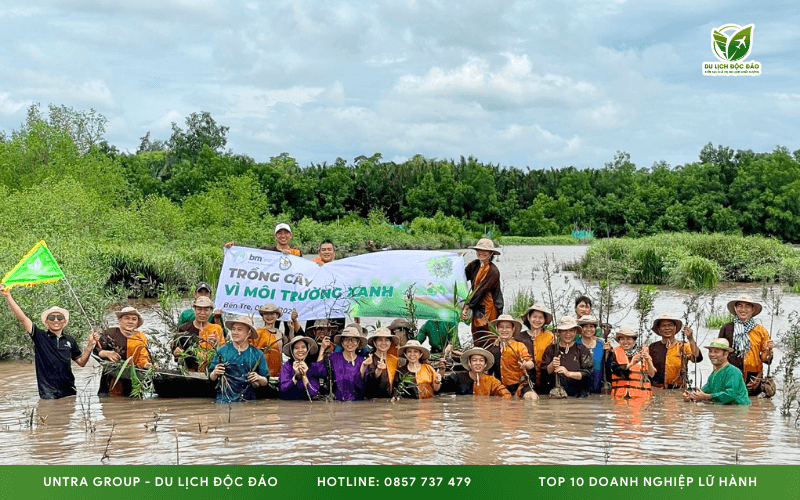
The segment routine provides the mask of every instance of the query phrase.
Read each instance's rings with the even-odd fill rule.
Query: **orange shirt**
[[[436,372],[430,364],[422,364],[420,368],[416,373],[416,382],[418,391],[419,399],[425,399],[433,397],[434,393],[433,384],[436,377]]]
[[[744,355],[744,372],[753,372],[762,375],[763,365],[761,354],[766,348],[766,344],[770,339],[769,332],[761,325],[757,325],[749,332],[750,344],[750,350]]]
[[[265,355],[270,374],[273,377],[279,376],[282,364],[282,357],[281,352],[282,342],[276,338],[277,329],[274,330],[275,334],[267,328],[262,328],[257,330],[259,336],[255,339],[250,338],[248,342],[255,347],[262,351]]]
[[[129,358],[132,358],[132,362],[137,368],[144,369],[146,364],[151,361],[147,346],[148,342],[143,332],[135,331],[132,336],[127,338],[127,353]]]
[[[687,343],[676,342],[676,343],[669,347],[666,354],[664,380],[666,384],[671,385],[680,384],[680,379],[681,357],[679,346],[683,344],[683,350],[688,360],[694,360],[691,346]]]
[[[524,369],[519,366],[519,361],[530,361],[532,358],[526,346],[522,343],[517,341],[512,340],[507,343],[501,343],[500,346],[502,352],[500,362],[502,384],[508,386],[508,385],[519,384],[526,372]]]
[[[498,396],[504,399],[511,399],[512,395],[502,383],[494,377],[490,375],[482,374],[473,386],[473,392],[475,395],[486,396]]]

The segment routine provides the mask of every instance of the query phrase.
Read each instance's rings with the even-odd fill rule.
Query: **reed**
[[[707,290],[716,288],[723,274],[722,268],[715,262],[703,257],[697,256],[689,256],[681,259],[674,268],[670,271],[666,282],[672,287],[690,289],[703,289]]]

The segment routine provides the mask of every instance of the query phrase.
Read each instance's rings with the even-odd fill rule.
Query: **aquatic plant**
[[[664,284],[670,281],[681,283],[688,288],[695,288],[700,286],[711,287],[716,276],[718,280],[748,282],[763,280],[768,269],[778,274],[783,270],[785,278],[789,281],[800,265],[793,262],[797,258],[792,248],[775,239],[761,236],[740,236],[725,234],[671,233],[640,238],[612,238],[595,241],[582,258],[581,271],[592,279],[602,279],[602,270],[610,259],[617,262],[627,282],[638,284]],[[698,257],[706,260],[693,259],[680,263],[691,257]]]
[[[537,301],[533,287],[521,287],[513,296],[512,300],[511,315],[516,318],[521,318],[522,316],[531,305]]]
[[[718,285],[723,272],[719,264],[706,258],[694,255],[685,257],[679,260],[676,267],[671,270],[668,275],[667,282],[670,286],[678,288],[699,289],[714,289]]]

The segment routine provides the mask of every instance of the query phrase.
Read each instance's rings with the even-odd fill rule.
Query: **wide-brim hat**
[[[411,348],[420,350],[421,352],[420,362],[427,362],[430,356],[430,352],[427,348],[423,346],[416,340],[410,340],[405,345],[398,348],[398,357],[404,357],[407,349]]]
[[[348,337],[355,338],[359,339],[359,345],[358,349],[363,348],[367,342],[366,338],[360,330],[352,327],[346,327],[341,333],[335,336],[334,341],[335,345],[342,345],[343,339]]]
[[[392,321],[392,322],[388,327],[389,331],[394,331],[395,329],[404,328],[411,332],[412,327],[411,323],[407,320],[402,318],[399,318]]]
[[[317,329],[335,329],[338,327],[334,323],[327,319],[316,319],[312,325],[306,328],[307,333]]]
[[[513,336],[517,336],[520,332],[522,328],[522,322],[514,318],[510,315],[506,314],[502,314],[496,319],[491,322],[496,328],[500,322],[505,321],[511,322],[514,326]]]
[[[124,315],[133,314],[138,317],[138,322],[135,328],[139,328],[144,322],[143,316],[141,314],[135,307],[127,306],[119,311],[115,312],[115,314],[118,320]]]
[[[239,315],[225,322],[225,326],[230,330],[233,324],[238,323],[246,325],[250,329],[250,334],[249,338],[255,339],[258,338],[258,333],[254,325],[252,320],[249,316]]]
[[[492,240],[488,238],[482,238],[477,242],[475,246],[468,247],[471,249],[489,251],[496,255],[500,255],[502,253],[496,249]]]
[[[494,363],[494,357],[492,353],[485,349],[474,347],[463,352],[460,358],[461,365],[469,370],[469,360],[472,355],[479,355],[483,356],[486,360],[486,367],[484,373],[488,371]]]
[[[291,227],[286,223],[280,223],[275,226],[274,234],[276,234],[282,229],[284,229],[291,233],[292,233]]]
[[[317,342],[312,338],[300,335],[293,337],[295,338],[283,346],[282,351],[286,356],[293,359],[293,345],[300,341],[304,341],[308,348],[308,352],[306,357],[315,355],[318,351],[319,348]]]
[[[279,307],[272,303],[268,303],[258,307],[259,314],[270,313],[277,313],[280,317],[282,311]]]
[[[374,342],[376,338],[389,338],[395,346],[399,343],[399,336],[393,335],[389,329],[385,327],[381,327],[376,330],[368,339],[368,344],[374,347]]]
[[[680,331],[683,325],[682,321],[668,313],[663,313],[654,320],[652,325],[651,330],[658,335],[661,336],[658,330],[658,325],[660,321],[666,320],[674,322],[676,327],[676,332]]]
[[[531,327],[529,319],[529,316],[532,311],[538,311],[544,314],[544,325],[550,324],[553,319],[553,315],[549,311],[546,306],[542,303],[535,303],[529,307],[522,316],[522,321],[526,327],[530,328]]]
[[[558,323],[555,327],[556,330],[561,331],[565,331],[580,327],[576,320],[571,316],[563,316],[559,319]]]
[[[41,318],[42,324],[45,324],[45,321],[48,315],[54,313],[59,313],[63,315],[65,319],[64,328],[68,324],[69,320],[69,312],[61,307],[56,306],[52,306],[40,314]]]
[[[192,307],[205,307],[214,308],[214,303],[209,297],[201,296],[194,299],[192,303]]]
[[[601,323],[598,319],[591,315],[583,315],[577,320],[577,324],[580,326],[589,325],[593,325],[597,326]]]
[[[757,316],[761,312],[763,308],[761,304],[753,300],[752,296],[745,294],[741,294],[735,299],[727,303],[727,308],[730,313],[736,316],[735,307],[736,302],[744,302],[752,304],[754,307],[753,317]]]
[[[616,337],[623,336],[638,338],[639,334],[633,328],[626,326],[619,328],[616,334]]]
[[[717,338],[712,340],[708,345],[704,346],[704,348],[708,349],[712,348],[716,348],[725,350],[731,353],[734,349],[730,347],[728,340],[724,338]]]

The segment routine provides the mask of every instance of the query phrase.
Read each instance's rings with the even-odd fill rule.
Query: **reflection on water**
[[[73,364],[80,396],[51,401],[38,400],[34,368],[30,362],[0,363],[4,403],[0,411],[0,464],[51,463],[55,464],[100,463],[107,446],[107,464],[199,464],[203,463],[282,464],[574,464],[599,463],[662,464],[711,463],[800,464],[800,433],[779,413],[780,391],[774,400],[754,399],[751,407],[718,406],[683,402],[678,391],[654,390],[654,398],[641,404],[620,403],[599,394],[580,400],[503,401],[498,398],[442,396],[422,401],[377,401],[344,403],[265,401],[227,406],[214,404],[212,400],[188,400],[96,398],[99,368],[92,362],[82,369]],[[497,263],[501,271],[507,303],[520,286],[532,286],[538,297],[545,288],[539,272],[531,283],[531,268],[545,251],[561,260],[576,260],[586,249],[582,247],[505,247]],[[655,313],[668,312],[681,316],[684,296],[679,291],[663,290],[656,302]],[[754,286],[725,287],[716,302],[722,305],[744,291],[759,296]],[[784,298],[786,311],[800,310],[800,300],[795,294]],[[717,332],[700,327],[697,338],[708,341]],[[705,380],[712,369],[707,360],[699,366]],[[149,313],[145,327],[157,328],[155,314]],[[584,286],[568,273],[564,274],[576,290]],[[632,314],[618,323],[634,325],[637,319]],[[785,315],[772,329],[786,328]]]

